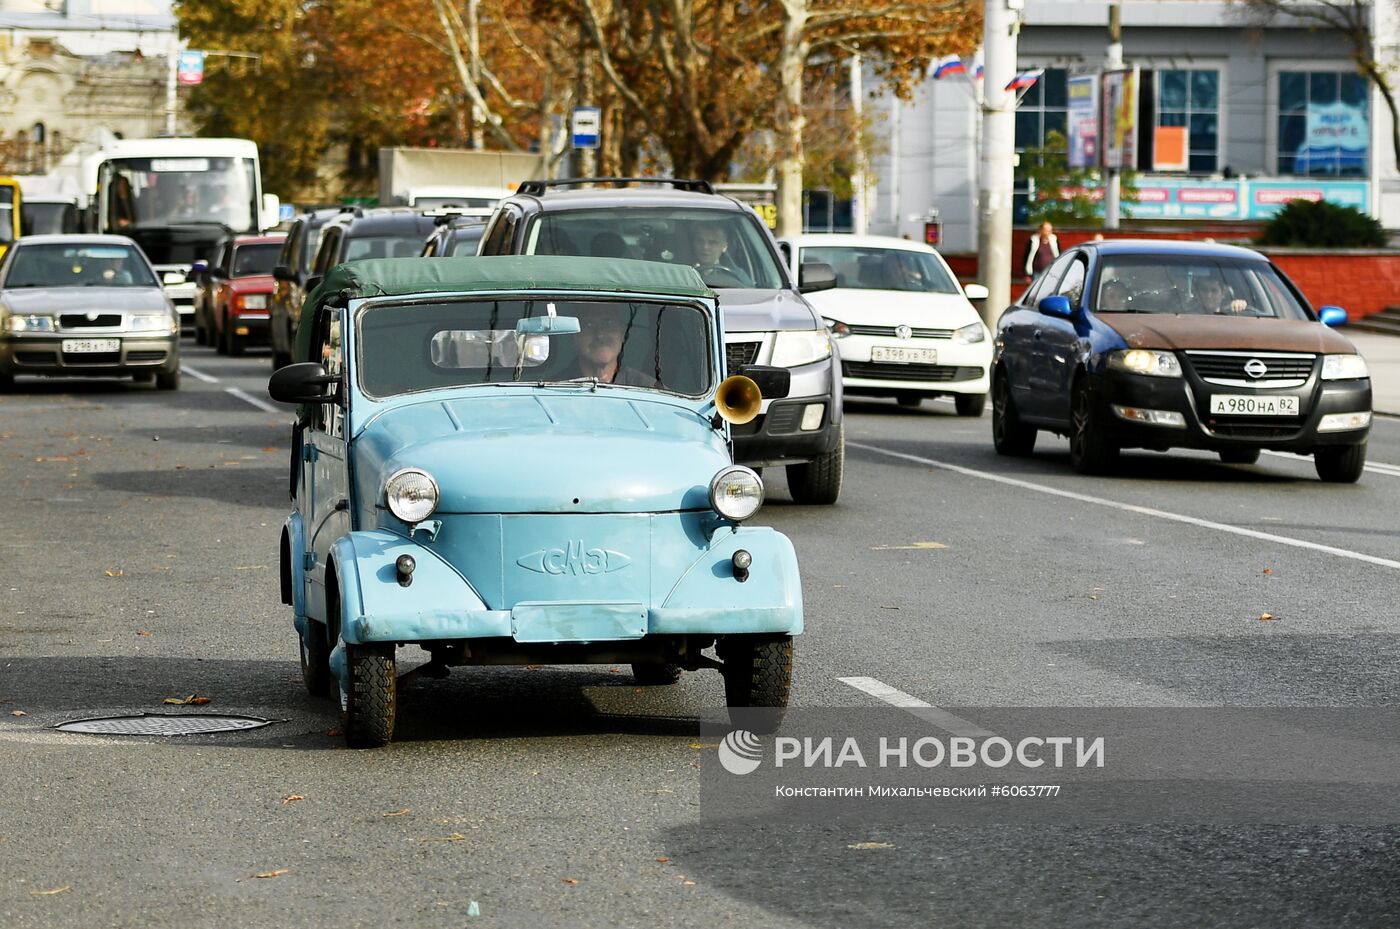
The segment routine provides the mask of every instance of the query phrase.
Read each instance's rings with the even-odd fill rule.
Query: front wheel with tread
[[[156,388],[163,391],[170,391],[179,389],[181,378],[181,373],[179,368],[166,372],[165,371],[157,372],[155,376]]]
[[[1367,443],[1363,442],[1357,445],[1343,446],[1332,446],[1315,449],[1314,456],[1315,467],[1319,477],[1323,482],[1340,483],[1355,483],[1363,473],[1367,451]]]
[[[347,744],[354,748],[378,747],[392,741],[396,715],[396,668],[393,646],[344,645],[345,649],[347,681],[341,684],[342,728]]]
[[[999,371],[994,379],[993,394],[992,426],[994,445],[997,453],[1005,456],[1024,457],[1031,455],[1035,446],[1038,430],[1023,423],[1015,409],[1007,376]]]
[[[985,409],[987,394],[959,394],[954,397],[956,413],[961,417],[981,417]]]
[[[1072,401],[1072,415],[1070,441],[1070,452],[1071,464],[1076,472],[1088,475],[1100,474],[1110,469],[1118,458],[1119,450],[1105,435],[1094,409],[1094,395],[1088,381],[1082,380],[1075,388]]]
[[[835,503],[839,496],[842,484],[844,467],[844,426],[837,426],[837,443],[831,451],[808,463],[785,466],[790,493],[796,503],[827,505]]]
[[[309,694],[314,697],[326,697],[330,695],[331,676],[329,666],[330,649],[325,625],[307,617],[307,635],[298,637],[299,641],[300,663],[304,684]]]
[[[723,676],[727,703],[733,724],[755,731],[776,729],[789,702],[794,658],[794,642],[792,636],[769,637],[750,635],[727,637],[720,644],[719,653],[723,660]]]

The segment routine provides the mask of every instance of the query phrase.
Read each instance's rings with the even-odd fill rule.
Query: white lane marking
[[[188,365],[181,363],[181,369],[184,373],[204,382],[209,383],[218,383],[219,379],[198,370]]]
[[[225,388],[226,392],[261,410],[272,413],[281,413],[285,411],[271,404],[249,394],[238,388]]]
[[[1400,477],[1400,465],[1378,462],[1368,462],[1363,466],[1366,471]],[[1312,464],[1313,460],[1312,456],[1292,453],[1264,450],[1263,454],[1275,457],[1294,460]]]
[[[985,737],[995,734],[978,725],[932,705],[920,699],[873,678],[867,677],[840,677],[838,681],[896,707],[906,710],[915,716],[939,728],[958,736]]]
[[[856,442],[847,442],[848,446],[980,479],[1117,510],[1185,524],[1288,546],[1311,550],[1393,569],[1400,570],[1400,562],[1351,550],[1216,522],[1148,507],[1140,506],[1074,492],[930,459]]]

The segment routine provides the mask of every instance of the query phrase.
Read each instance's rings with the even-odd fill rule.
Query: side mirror
[[[286,282],[292,280],[292,275],[288,266],[279,264],[272,270],[272,275],[275,280]]]
[[[580,332],[580,322],[577,317],[567,316],[541,316],[537,317],[526,317],[519,320],[515,330],[517,334],[522,336],[533,335],[575,334]]]
[[[968,283],[963,288],[966,297],[970,300],[983,300],[987,299],[989,295],[989,291],[987,287],[978,283]]]
[[[799,272],[799,291],[803,293],[812,293],[831,289],[837,287],[837,280],[835,272],[830,264],[815,262],[805,262],[800,265]]]
[[[307,276],[304,286],[304,289],[309,292],[317,288],[323,279],[324,275],[315,274]]]
[[[184,277],[182,281],[172,281],[168,279],[173,275],[168,272],[165,276],[165,283],[198,282],[204,275],[208,273],[209,267],[208,262],[204,260],[196,260],[191,265],[190,269]]]
[[[791,372],[788,368],[777,366],[751,365],[743,365],[731,373],[748,377],[756,383],[763,399],[781,399],[789,396],[791,384]]]
[[[1319,321],[1324,325],[1330,327],[1335,327],[1343,325],[1348,321],[1348,314],[1343,308],[1335,305],[1324,305],[1319,308]]]
[[[268,393],[275,401],[298,404],[308,403],[313,404],[338,402],[341,377],[328,375],[321,364],[313,362],[304,362],[290,365],[277,370],[268,381]],[[328,393],[325,388],[334,384],[335,389]]]
[[[261,208],[258,227],[262,231],[272,229],[280,223],[280,199],[276,194],[264,193],[262,197]]]
[[[1067,296],[1057,294],[1045,297],[1039,301],[1038,308],[1041,313],[1046,315],[1068,319],[1073,317],[1074,311]]]

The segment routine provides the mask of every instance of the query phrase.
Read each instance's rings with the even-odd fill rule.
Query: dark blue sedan
[[[992,375],[993,438],[1002,455],[1029,456],[1040,429],[1069,437],[1072,467],[1084,474],[1111,470],[1122,448],[1197,448],[1217,452],[1226,463],[1253,464],[1264,448],[1312,455],[1322,481],[1355,482],[1362,474],[1371,419],[1371,386],[1367,366],[1350,341],[1329,328],[1347,320],[1342,308],[1324,305],[1316,313],[1293,283],[1262,254],[1243,248],[1212,244],[1127,240],[1086,243],[1064,252],[1003,315],[997,327]]]

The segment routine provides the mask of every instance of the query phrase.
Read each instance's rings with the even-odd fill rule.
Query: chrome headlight
[[[971,344],[983,342],[987,337],[987,331],[982,322],[978,321],[953,330],[953,340],[961,344]]]
[[[830,356],[832,348],[828,331],[824,328],[816,330],[780,331],[776,335],[771,364],[775,366],[795,367],[812,363]]]
[[[1363,357],[1355,354],[1348,355],[1324,355],[1321,377],[1324,380],[1351,379],[1361,379],[1370,377],[1368,367]]]
[[[157,313],[151,314],[143,313],[133,315],[129,318],[128,325],[129,329],[135,331],[174,332],[178,326],[170,313]]]
[[[435,511],[440,499],[438,486],[430,474],[420,469],[404,468],[391,475],[385,485],[385,498],[387,506],[393,515],[405,523],[415,524],[425,519]]]
[[[29,314],[31,315],[13,315],[6,318],[5,323],[5,330],[11,332],[55,332],[55,322],[52,316]]]
[[[709,492],[711,506],[723,517],[738,522],[751,517],[763,503],[764,490],[761,478],[750,468],[735,465],[721,470],[711,481]]]
[[[1107,364],[1109,369],[1135,374],[1159,377],[1182,377],[1182,369],[1179,361],[1175,355],[1170,352],[1141,349],[1132,349],[1110,352]]]

